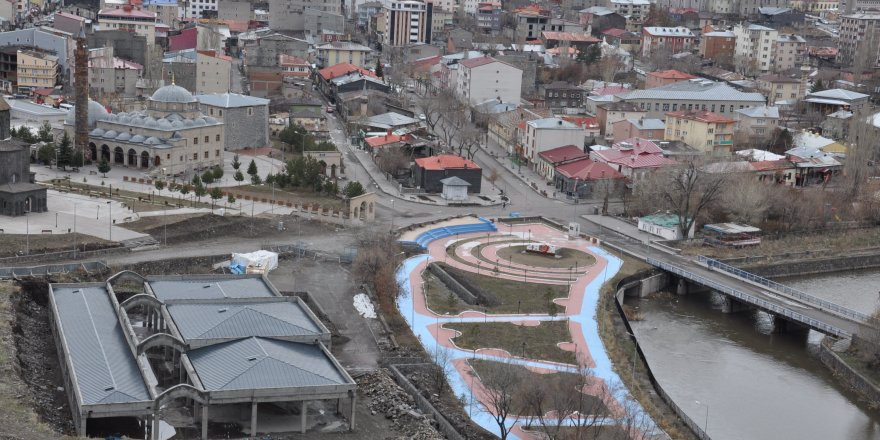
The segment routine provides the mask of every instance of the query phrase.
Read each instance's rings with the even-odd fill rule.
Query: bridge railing
[[[750,281],[763,285],[773,290],[803,301],[839,315],[848,318],[864,323],[870,318],[867,314],[861,313],[853,310],[814,296],[807,293],[757,275],[738,268],[734,266],[703,256],[698,256],[698,261],[706,264],[710,268],[716,268],[720,270]]]
[[[847,331],[767,301],[696,274],[674,265],[648,257],[646,260],[647,263],[664,270],[689,279],[701,284],[712,289],[734,297],[740,300],[757,306],[763,309],[790,319],[807,325],[824,333],[839,337],[847,338],[852,336]]]

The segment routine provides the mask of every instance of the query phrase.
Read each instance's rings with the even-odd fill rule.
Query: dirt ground
[[[87,235],[70,233],[72,234],[33,234],[29,236],[18,234],[0,234],[0,257],[6,257],[20,255],[24,255],[27,247],[30,254],[38,254],[72,250],[75,242],[80,252],[119,246],[118,243]]]
[[[148,234],[161,243],[167,238],[168,244],[185,243],[214,239],[218,237],[265,238],[269,244],[273,236],[284,236],[289,237],[291,233],[304,236],[326,233],[335,230],[334,226],[323,223],[291,215],[276,216],[272,219],[260,217],[236,216],[222,216],[211,214],[191,215],[168,216],[166,226],[161,216],[152,218],[145,218],[125,225],[139,232]],[[278,231],[279,222],[283,224],[284,231]]]

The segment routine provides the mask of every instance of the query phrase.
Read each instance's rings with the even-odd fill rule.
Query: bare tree
[[[447,101],[439,97],[437,98],[426,98],[421,100],[418,108],[425,117],[425,121],[431,133],[435,133],[437,126],[447,111]]]
[[[371,287],[383,306],[392,307],[400,292],[400,287],[396,278],[395,270],[400,253],[398,243],[393,235],[378,231],[364,231],[358,238],[358,253],[352,264],[352,272],[358,279]]]
[[[403,147],[390,147],[388,148],[382,148],[379,153],[376,160],[378,168],[384,173],[390,174],[396,177],[400,170],[408,168],[410,164],[410,156]]]
[[[596,438],[598,431],[605,422],[613,417],[606,405],[609,397],[604,386],[599,385],[591,369],[581,365],[575,373],[559,373],[554,375],[552,381],[527,381],[523,383],[522,398],[524,409],[533,415],[535,428],[539,430],[549,439],[553,440],[570,437],[572,433],[575,438]]]
[[[524,381],[523,372],[519,366],[508,359],[502,362],[480,361],[481,365],[479,378],[485,395],[485,403],[488,413],[499,426],[501,439],[506,440],[515,423],[507,427],[507,419],[514,413],[517,393]]]
[[[873,125],[874,115],[867,111],[859,111],[853,116],[849,132],[847,156],[845,160],[846,174],[843,187],[849,200],[856,200],[866,194],[862,190],[871,173],[870,164],[876,157],[875,153],[878,141],[878,129]],[[874,194],[867,194],[868,197],[874,197]]]
[[[721,195],[720,200],[722,206],[730,220],[750,224],[754,224],[764,220],[772,204],[771,194],[775,188],[759,181],[750,173],[746,173],[732,176],[728,178],[727,186],[736,190],[724,191]]]
[[[466,122],[454,136],[453,141],[454,143],[450,145],[455,153],[470,160],[472,160],[477,151],[483,136],[482,131]]]
[[[626,58],[617,53],[608,53],[601,58],[596,64],[599,74],[603,81],[608,82],[613,82],[618,74],[626,72],[628,69],[628,64]]]
[[[721,174],[711,174],[702,170],[692,161],[688,161],[683,167],[670,170],[666,184],[662,189],[663,197],[669,208],[678,218],[678,227],[682,237],[688,237],[688,233],[694,225],[698,217],[705,209],[719,198],[725,183],[725,176]]]
[[[454,372],[454,367],[452,362],[454,358],[454,354],[452,350],[438,343],[437,343],[431,354],[432,359],[435,365],[433,378],[436,389],[436,394],[441,395],[445,388],[446,378]]]
[[[650,214],[668,208],[665,203],[663,196],[663,187],[666,183],[667,177],[663,170],[658,170],[645,175],[642,178],[634,180],[631,197],[629,197],[626,209],[628,215],[640,216]]]

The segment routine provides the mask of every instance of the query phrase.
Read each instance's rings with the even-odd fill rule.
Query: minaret
[[[76,40],[74,71],[75,111],[75,126],[74,145],[76,150],[82,152],[84,158],[91,152],[88,148],[88,69],[88,54],[86,38],[84,28],[81,28],[80,33]],[[89,158],[93,160],[96,158]]]

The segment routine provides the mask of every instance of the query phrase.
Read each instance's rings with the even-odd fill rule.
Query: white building
[[[657,214],[649,216],[640,217],[638,221],[638,229],[663,238],[667,240],[680,240],[684,238],[679,229],[679,219],[677,215],[671,214]],[[693,238],[694,234],[694,229],[695,223],[692,223],[688,233],[688,238]]]
[[[145,36],[147,45],[151,48],[155,45],[155,31],[158,14],[127,4],[120,7],[103,9],[98,12],[98,25],[100,30],[120,30],[136,33],[134,34]]]
[[[497,100],[503,103],[511,103],[518,104],[520,100],[522,77],[522,70],[504,62],[495,59],[491,57],[479,57],[459,61],[459,71],[456,77],[455,90],[458,96],[470,106],[474,106],[492,100]]]
[[[733,30],[736,37],[734,56],[734,63],[740,73],[746,73],[750,74],[765,73],[772,69],[774,60],[773,50],[780,33],[776,30],[768,27],[758,25],[741,23],[735,26]]]
[[[432,40],[433,3],[414,0],[388,0],[384,5],[383,10],[385,21],[385,31],[382,35],[383,44],[394,46],[403,46],[413,43],[422,43],[429,44]]]
[[[583,129],[575,124],[556,118],[544,118],[526,122],[526,131],[522,133],[520,153],[521,157],[531,162],[536,162],[539,153],[561,147],[571,145],[583,148],[585,138]]]
[[[195,18],[202,18],[202,11],[218,11],[218,0],[190,0],[186,2],[189,6],[185,10],[186,17]]]

